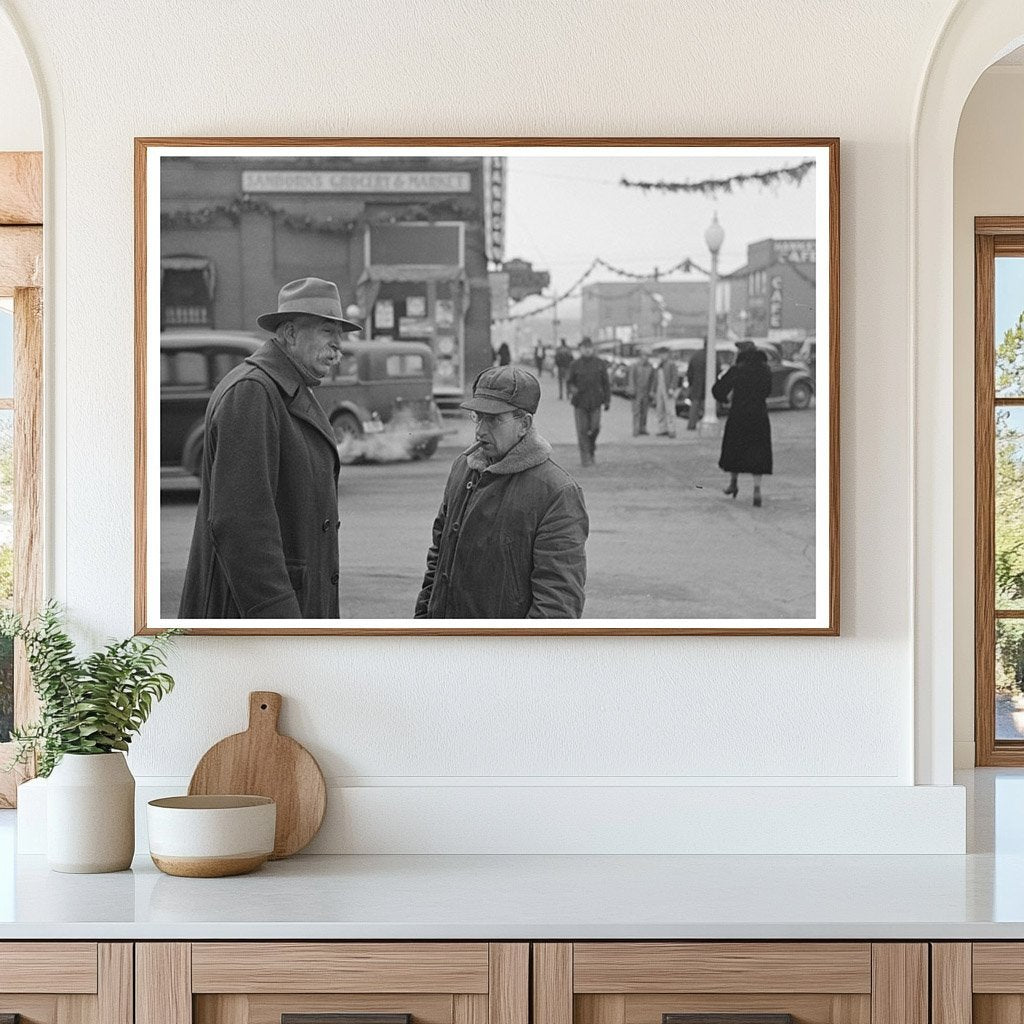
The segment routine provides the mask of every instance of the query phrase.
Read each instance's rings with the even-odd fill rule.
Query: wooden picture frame
[[[174,625],[202,634],[472,635],[839,635],[839,140],[834,138],[322,138],[137,138],[135,142],[136,520],[136,631],[149,634]],[[340,614],[329,618],[180,617],[177,596],[194,518],[160,498],[179,463],[200,476],[205,433],[193,425],[191,458],[175,451],[158,396],[189,388],[176,356],[187,346],[195,367],[214,367],[211,348],[196,356],[197,333],[255,331],[255,314],[273,312],[278,287],[301,276],[336,279],[347,315],[360,317],[366,344],[380,340],[426,346],[433,366],[434,400],[451,407],[441,421],[441,448],[433,460],[368,476],[365,467],[342,468]],[[763,508],[751,510],[748,476],[739,501],[723,496],[714,416],[704,415],[698,432],[675,443],[681,459],[669,464],[646,437],[616,439],[630,411],[613,395],[595,473],[581,474],[568,404],[558,406],[542,345],[537,431],[554,431],[555,460],[580,481],[590,515],[586,599],[582,614],[415,619],[413,610],[448,467],[473,437],[457,407],[471,395],[474,376],[496,359],[497,337],[525,320],[558,335],[583,288],[608,284],[604,275],[643,293],[633,324],[613,322],[620,314],[596,313],[597,341],[614,347],[612,370],[620,374],[657,347],[678,370],[713,331],[718,367],[744,348],[759,348],[773,375],[769,404],[792,402],[795,410],[768,416],[784,461],[768,481]],[[522,210],[537,218],[534,230],[551,230],[589,245],[592,224],[635,223],[633,246],[595,253],[581,283],[569,288],[564,268],[577,254],[546,270],[536,252],[503,251],[507,215],[515,237]],[[499,284],[533,287],[555,272],[555,284],[532,302],[556,311],[504,305]],[[428,475],[433,511],[419,491],[400,509],[391,481]],[[685,210],[671,260],[654,238],[671,213]],[[663,400],[669,425],[687,426],[671,414],[691,404],[685,388]],[[346,453],[348,441],[323,386],[316,392]],[[702,280],[705,311],[672,298]],[[614,468],[646,466],[640,483],[612,483]],[[729,244],[720,256],[707,224],[720,215]],[[386,432],[390,419],[370,414],[357,427]],[[361,494],[346,520],[346,479]],[[407,613],[379,579],[397,579]],[[811,408],[791,382],[810,377]],[[379,487],[383,495],[375,515],[362,500]],[[566,189],[557,168],[584,168]],[[598,183],[602,200],[585,200]]]

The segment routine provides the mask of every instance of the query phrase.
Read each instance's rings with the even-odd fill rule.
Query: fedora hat
[[[277,311],[260,315],[257,319],[258,326],[272,333],[285,320],[296,315],[312,315],[340,324],[345,331],[362,331],[362,325],[344,317],[338,287],[332,282],[311,277],[294,280],[280,288]]]

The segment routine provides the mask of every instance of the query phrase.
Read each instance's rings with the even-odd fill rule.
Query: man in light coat
[[[333,429],[312,391],[328,373],[346,333],[362,329],[344,317],[337,286],[321,279],[305,278],[286,284],[280,292],[277,312],[261,315],[256,322],[274,336],[221,380],[207,404],[199,502],[179,614],[182,619],[323,619],[339,617],[338,478],[340,463]]]
[[[541,395],[537,378],[521,368],[509,366],[487,369],[477,377],[471,398],[462,404],[475,418],[477,443],[455,459],[434,524],[425,574],[414,617],[471,619],[580,618],[584,607],[586,572],[585,545],[590,527],[581,489],[574,479],[552,460],[552,447],[534,429],[533,420]]]

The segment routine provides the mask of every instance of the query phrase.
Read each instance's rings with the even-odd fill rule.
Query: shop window
[[[180,255],[165,257],[161,260],[161,327],[214,327],[213,307],[215,275],[212,261],[204,257]]]

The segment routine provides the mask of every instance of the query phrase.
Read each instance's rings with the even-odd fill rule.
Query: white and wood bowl
[[[276,803],[269,797],[246,795],[222,795],[218,794],[160,798],[150,801],[147,808],[147,817],[151,858],[156,866],[166,874],[189,877],[222,877],[247,873],[261,866],[273,852],[275,839]]]

